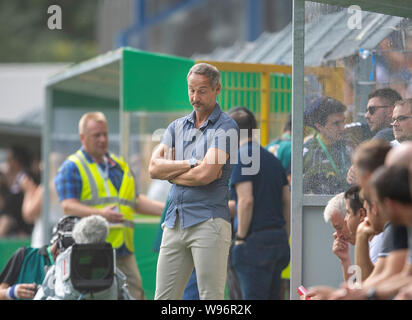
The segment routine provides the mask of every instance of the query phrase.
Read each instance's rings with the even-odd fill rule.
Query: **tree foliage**
[[[98,9],[98,0],[0,0],[0,62],[78,62],[94,56],[98,54],[95,29]],[[46,11],[50,5],[59,5],[62,10],[62,30],[49,30],[47,22],[50,15]]]

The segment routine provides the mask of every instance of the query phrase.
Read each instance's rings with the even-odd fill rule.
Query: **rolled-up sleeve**
[[[167,128],[162,137],[161,143],[166,145],[169,147],[174,147],[175,145],[175,125],[176,121],[173,121]]]

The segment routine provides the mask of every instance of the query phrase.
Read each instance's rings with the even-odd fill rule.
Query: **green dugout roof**
[[[187,110],[191,108],[187,96],[186,79],[187,71],[195,64],[193,60],[167,55],[149,53],[129,48],[121,48],[69,67],[64,71],[49,79],[47,83],[47,88],[60,93],[53,96],[52,106],[63,103],[69,99],[72,106],[76,106],[76,97],[81,97],[82,102],[88,96],[94,100],[96,104],[101,106],[103,100],[117,100],[122,111],[145,111],[158,112]],[[94,103],[89,100],[89,106]]]

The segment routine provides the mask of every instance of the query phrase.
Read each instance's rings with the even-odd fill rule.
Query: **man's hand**
[[[27,175],[24,175],[19,182],[20,186],[25,193],[29,191],[32,191],[36,189],[37,187],[37,186],[34,182],[32,178]]]
[[[26,284],[24,283],[22,284],[18,284],[14,286],[14,296],[19,299],[32,299],[34,296],[36,292],[36,287],[38,286],[34,283],[30,284]],[[13,290],[13,285],[11,288],[7,288],[10,290],[10,289]]]
[[[323,286],[317,286],[315,287],[309,288],[308,292],[303,296],[300,298],[303,300],[309,299],[312,300],[327,300],[329,297],[336,289],[331,287]]]
[[[333,253],[342,261],[349,259],[350,256],[349,251],[349,243],[346,241],[340,238],[334,232],[334,240],[332,248]]]
[[[346,180],[349,185],[352,185],[357,183],[356,178],[356,168],[353,164],[349,169],[347,173],[347,175]]]
[[[398,294],[394,297],[394,300],[412,300],[412,285],[408,285],[400,290]]]
[[[120,223],[124,221],[124,218],[122,214],[117,211],[117,205],[113,205],[104,208],[99,211],[102,213],[100,213],[108,222],[115,223]]]
[[[363,289],[350,289],[346,284],[345,286],[334,292],[330,295],[329,300],[365,300],[366,298],[365,290]]]
[[[368,218],[366,217],[363,222],[360,223],[357,228],[357,237],[361,237],[362,236],[369,238],[374,235],[377,234],[375,230],[373,228]]]
[[[171,180],[180,175],[187,172],[191,169],[187,161],[183,160],[175,160],[175,149],[171,148],[164,144],[161,144],[155,148],[152,155],[149,166],[149,174],[152,179]]]

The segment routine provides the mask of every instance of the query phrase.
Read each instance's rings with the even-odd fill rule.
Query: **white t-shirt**
[[[407,229],[408,237],[408,250],[407,263],[412,264],[412,227],[408,227]]]
[[[383,232],[382,232],[377,235],[374,236],[369,242],[369,252],[370,258],[373,264],[376,264],[381,247],[383,236]]]

